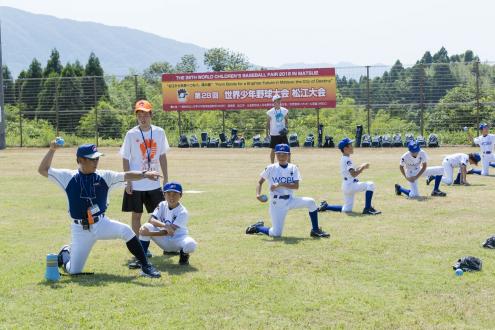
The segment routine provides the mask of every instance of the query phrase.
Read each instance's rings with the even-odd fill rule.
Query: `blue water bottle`
[[[46,271],[45,276],[46,280],[51,281],[57,281],[60,279],[60,275],[58,267],[58,255],[56,254],[48,254],[46,258]]]

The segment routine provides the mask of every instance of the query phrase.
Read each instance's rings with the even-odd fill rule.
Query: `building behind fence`
[[[449,142],[457,142],[453,137],[462,135],[464,127],[475,127],[482,121],[495,122],[495,65],[488,63],[471,62],[467,63],[417,64],[407,68],[397,65],[336,68],[338,97],[336,109],[290,110],[289,129],[303,136],[311,132],[316,134],[318,124],[324,124],[326,134],[332,135],[337,139],[345,135],[353,135],[356,125],[363,125],[365,134],[377,134],[412,133],[416,135],[438,134]],[[56,77],[33,79],[4,80],[4,97],[7,108],[7,146],[45,146],[56,135],[63,135],[69,143],[94,142],[101,145],[119,145],[126,131],[136,124],[132,110],[135,100],[144,97],[150,99],[155,107],[153,123],[164,128],[172,145],[177,145],[179,134],[200,134],[203,130],[212,135],[235,128],[248,139],[257,134],[264,134],[266,119],[265,110],[254,110],[217,112],[214,120],[205,124],[200,112],[162,113],[161,106],[160,81],[149,81],[139,76],[121,77]]]

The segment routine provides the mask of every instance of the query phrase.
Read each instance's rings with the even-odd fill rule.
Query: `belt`
[[[273,197],[274,199],[278,198],[279,199],[286,200],[290,198],[290,195],[274,195]]]
[[[351,181],[354,182],[358,182],[359,180],[355,178]],[[347,181],[347,180],[351,180],[350,179],[346,178],[343,179]]]
[[[482,153],[484,154],[490,154],[493,152],[489,151],[485,151],[485,152]]]
[[[98,222],[103,218],[104,214],[100,214],[99,216],[95,216],[93,217],[94,223],[97,223]],[[81,219],[73,219],[73,223],[76,224],[82,225],[82,221],[84,220]]]

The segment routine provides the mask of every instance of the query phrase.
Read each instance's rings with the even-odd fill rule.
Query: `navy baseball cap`
[[[480,131],[481,130],[485,128],[487,128],[490,126],[486,123],[481,123],[479,127]]]
[[[408,150],[413,153],[416,153],[420,151],[421,149],[419,145],[416,141],[412,140],[413,141],[409,141],[408,146]]]
[[[98,152],[96,145],[92,144],[83,144],[85,145],[80,145],[77,150],[76,156],[78,157],[90,159],[94,159],[104,155],[102,153]]]
[[[163,192],[175,192],[183,194],[182,193],[182,187],[180,183],[176,182],[169,182],[163,185]]]
[[[275,147],[275,153],[290,153],[290,149],[289,145],[285,144],[277,144]]]
[[[474,159],[476,162],[477,163],[481,161],[481,155],[480,157],[479,153],[475,153],[473,154],[474,158]]]
[[[338,143],[338,147],[341,151],[342,150],[348,145],[354,142],[355,141],[347,137],[343,139]]]

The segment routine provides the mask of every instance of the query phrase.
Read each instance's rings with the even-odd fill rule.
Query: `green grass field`
[[[0,270],[0,328],[287,328],[440,328],[492,328],[495,309],[492,299],[495,294],[495,251],[482,249],[479,243],[495,232],[494,213],[495,177],[469,176],[472,186],[441,187],[449,195],[445,198],[429,198],[430,188],[421,181],[420,190],[427,197],[421,201],[395,196],[393,183],[405,183],[398,170],[399,157],[405,149],[356,150],[355,163],[370,162],[372,167],[359,178],[374,181],[377,187],[373,205],[384,213],[377,217],[361,216],[365,194],[357,194],[354,216],[330,212],[320,215],[320,225],[332,234],[331,238],[318,240],[309,237],[310,221],[306,210],[290,211],[282,239],[274,239],[259,235],[249,236],[244,234],[245,227],[261,218],[269,224],[268,205],[257,202],[254,191],[259,174],[268,162],[268,150],[173,150],[169,155],[169,178],[180,181],[186,190],[205,191],[200,194],[185,194],[182,201],[191,214],[190,233],[198,242],[198,250],[191,257],[191,267],[178,266],[178,257],[164,257],[152,242],[153,262],[162,273],[162,278],[156,280],[139,277],[137,272],[126,268],[130,255],[122,241],[100,241],[94,247],[84,270],[96,272],[94,276],[64,277],[54,284],[44,281],[46,253],[56,253],[70,238],[65,195],[57,186],[37,173],[38,164],[47,149],[8,149],[0,152],[0,250],[2,258]],[[340,154],[338,150],[297,149],[293,150],[293,162],[299,165],[303,178],[298,195],[341,204],[339,164]],[[484,261],[484,271],[456,277],[451,266],[460,256],[476,255]],[[130,215],[120,212],[122,190],[112,192],[108,217],[130,223]],[[60,168],[75,168],[75,148],[58,150],[52,166]],[[118,148],[102,148],[107,156],[100,160],[100,169],[121,170]],[[428,150],[431,165],[440,165],[444,154],[477,150],[465,147]]]

